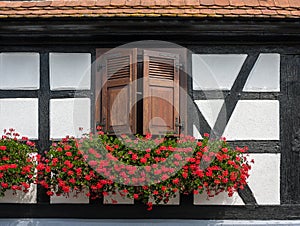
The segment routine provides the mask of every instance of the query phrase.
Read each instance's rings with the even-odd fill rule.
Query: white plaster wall
[[[66,99],[50,99],[50,138],[62,138],[68,135],[72,136],[79,137],[84,133],[88,132],[90,129],[90,98],[70,98]],[[81,126],[83,129],[81,132],[79,129]]]
[[[108,196],[104,196],[103,200],[103,204],[113,204],[113,203],[112,199],[118,202],[116,203],[118,204],[134,204],[134,199],[128,198],[129,197],[124,197],[119,194],[119,192],[116,192],[116,194],[112,194],[111,191]]]
[[[202,114],[212,129],[214,126],[220,111],[224,102],[224,100],[217,99],[215,100],[195,100],[195,102]],[[223,116],[225,117],[225,115]],[[225,118],[223,119],[225,120]]]
[[[279,140],[279,127],[280,123],[279,110],[279,101],[275,100],[239,100],[237,105],[227,125],[223,135],[228,140]]]
[[[211,90],[222,89],[229,90],[233,84],[247,56],[246,54],[192,54],[192,60],[193,90]]]
[[[16,52],[12,53],[0,53],[0,89],[26,90],[34,90],[39,89],[40,64],[39,53],[21,52]]]
[[[269,92],[273,91],[276,92],[280,91],[280,54],[272,53],[274,54],[260,54],[250,74],[246,83],[243,91],[254,92]]]
[[[228,195],[228,193],[224,192],[220,193],[216,196],[212,197],[208,197],[206,193],[207,192],[204,192],[201,194],[194,195],[194,205],[244,205],[244,203],[240,197],[237,192],[232,195],[234,196],[230,197]]]
[[[202,139],[202,137],[199,131],[195,125],[193,125],[193,136],[197,139]]]
[[[23,136],[27,136],[32,139],[38,139],[38,98],[17,98],[15,99],[0,99],[0,126],[1,134],[4,129],[14,128],[19,133]]]
[[[254,159],[255,162],[252,167],[248,181],[248,184],[252,191],[255,197],[258,204],[261,205],[280,205],[280,154],[271,154],[250,154],[249,159]]]
[[[30,187],[28,192],[26,193],[22,191],[16,191],[16,195],[12,190],[8,190],[5,192],[5,196],[0,198],[0,203],[36,203],[37,201],[37,186],[32,184]]]
[[[88,204],[89,202],[89,197],[85,194],[88,193],[88,190],[84,190],[83,192],[76,195],[76,193],[74,191],[70,193],[68,197],[64,196],[57,196],[55,195],[50,197],[50,203],[53,204],[65,203],[82,204]]]
[[[90,89],[91,77],[91,53],[49,53],[50,73],[50,86],[51,90],[82,89]]]

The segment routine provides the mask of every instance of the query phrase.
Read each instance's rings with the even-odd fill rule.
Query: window
[[[107,52],[101,49],[97,50],[98,62],[96,78],[96,92],[98,96],[96,99],[96,112],[95,116],[97,124],[102,126],[104,130],[111,134],[130,133],[134,133],[144,134],[149,133],[156,134],[175,133],[177,134],[183,131],[182,125],[185,117],[186,108],[183,108],[184,102],[180,95],[184,92],[180,91],[182,86],[186,87],[186,79],[183,74],[183,66],[185,63],[186,55],[183,50],[173,49],[158,50],[154,49],[119,49]],[[185,109],[184,111],[179,109]]]

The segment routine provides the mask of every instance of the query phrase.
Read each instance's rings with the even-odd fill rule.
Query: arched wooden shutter
[[[161,52],[146,50],[144,50],[144,87],[143,114],[143,133],[145,134],[149,132],[153,134],[163,134],[167,132],[179,133],[179,113],[179,55],[170,53]]]
[[[105,131],[109,132],[110,134],[119,133],[130,133],[128,132],[136,133],[136,108],[134,104],[136,100],[136,85],[131,84],[137,77],[137,53],[136,49],[118,49],[116,53],[112,53],[110,52],[104,55],[101,66],[102,82],[103,86],[102,91],[101,124],[103,125]]]

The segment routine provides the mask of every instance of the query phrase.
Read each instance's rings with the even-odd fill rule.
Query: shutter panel
[[[136,61],[137,57],[137,53],[136,49],[118,49],[117,53],[109,53],[104,55],[101,68],[102,74],[102,106],[101,110],[102,112],[101,117],[104,130],[111,134],[118,133],[130,133],[128,132],[136,133],[136,108],[134,104],[136,101],[136,86],[131,84],[137,77],[137,65]]]
[[[177,54],[159,52],[147,50],[144,50],[144,88],[143,111],[144,111],[143,118],[143,133],[145,134],[149,132],[153,134],[163,134],[167,132],[180,133],[179,128],[175,127],[179,124],[179,55]]]

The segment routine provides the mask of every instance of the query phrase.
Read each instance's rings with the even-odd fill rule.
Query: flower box
[[[45,156],[38,164],[39,183],[47,189],[47,195],[72,196],[72,191],[81,192],[92,199],[103,198],[105,203],[129,203],[133,203],[133,200],[145,203],[150,211],[155,204],[179,204],[179,194],[196,194],[201,193],[209,197],[213,194],[226,193],[231,197],[239,189],[243,189],[251,167],[245,155],[247,148],[239,148],[233,149],[227,144],[225,139],[217,140],[210,140],[207,133],[202,141],[197,141],[194,137],[181,135],[181,136],[152,137],[152,135],[130,137],[124,134],[119,137],[109,136],[100,131],[96,134],[90,134],[80,139],[67,137],[58,143],[54,142]]]

